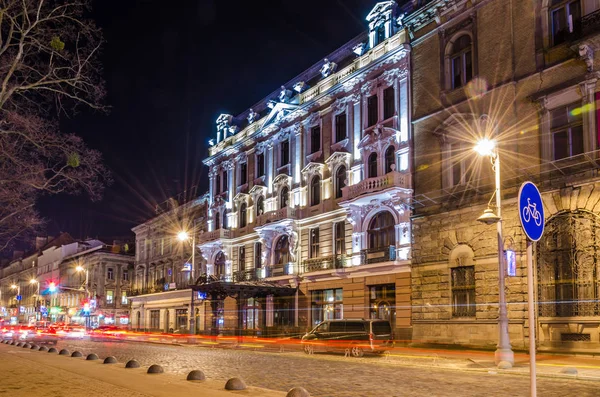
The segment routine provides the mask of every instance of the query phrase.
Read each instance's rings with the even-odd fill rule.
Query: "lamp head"
[[[17,289],[18,288],[16,284],[13,284],[9,287],[12,289]]]
[[[79,264],[76,268],[76,271],[79,272],[83,271],[85,269],[80,265]]]
[[[494,140],[490,140],[490,139],[485,138],[480,140],[479,140],[474,148],[474,149],[479,155],[486,156],[493,156],[495,148],[496,148],[496,143]]]
[[[30,281],[30,284],[36,284],[37,282],[37,280],[32,278]]]
[[[180,231],[177,236],[178,240],[181,241],[187,241],[189,238],[189,236],[187,232],[185,231]]]
[[[487,225],[491,225],[496,223],[500,221],[502,219],[494,213],[492,209],[488,208],[484,211],[484,213],[476,220],[483,223]]]

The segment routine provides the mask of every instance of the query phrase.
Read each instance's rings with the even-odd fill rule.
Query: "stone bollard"
[[[74,351],[71,355],[71,357],[79,358],[84,356],[83,355],[82,353],[78,351]]]
[[[103,364],[114,364],[118,363],[117,359],[113,356],[109,356],[104,359]]]
[[[206,378],[204,373],[200,370],[192,370],[187,376],[187,380],[190,381],[204,381]]]
[[[125,368],[140,368],[140,364],[137,360],[133,359],[131,360],[130,360],[126,363]]]
[[[60,349],[59,355],[64,355],[68,356],[70,355],[70,351],[66,349],[62,349],[61,351]]]
[[[245,390],[247,386],[246,385],[244,381],[240,378],[231,378],[226,382],[225,386],[225,390]]]
[[[39,350],[39,346],[34,344],[34,345],[31,346],[31,350]]]
[[[290,389],[286,395],[286,397],[310,397],[309,393],[305,388],[301,387],[295,387],[291,389]]]
[[[98,360],[99,358],[99,356],[97,354],[93,353],[87,355],[86,360],[90,361],[94,360]]]
[[[148,374],[157,374],[164,373],[162,366],[154,364],[150,366],[147,371]]]
[[[30,349],[31,347],[32,346],[26,343],[21,346],[21,347],[26,349]]]
[[[39,349],[39,351],[43,352],[47,352],[48,350],[49,349],[45,346],[40,346]]]
[[[53,348],[48,349],[48,353],[57,353],[58,351],[55,347],[51,347]]]

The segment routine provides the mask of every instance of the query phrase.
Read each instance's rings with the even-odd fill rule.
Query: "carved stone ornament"
[[[256,144],[255,147],[256,154],[261,154],[264,152],[268,145],[268,142],[266,141],[261,141]]]
[[[321,176],[322,178],[322,172],[325,166],[326,165],[318,163],[312,162],[311,161],[301,172],[306,179],[308,179],[314,175],[317,174]]]
[[[275,191],[279,191],[282,187],[287,186],[289,187],[291,178],[290,176],[283,174],[281,174],[274,178],[274,179],[272,183],[275,190]]]
[[[290,101],[289,100],[292,96],[292,91],[286,89],[285,86],[281,86],[281,90],[278,99],[279,97],[280,102],[284,102],[283,103]]]
[[[219,172],[218,167],[212,167],[209,172],[209,178],[213,178],[217,176]]]
[[[233,118],[233,116],[228,114],[222,114],[216,119],[217,129],[219,131],[224,130],[228,130],[231,125]]]
[[[379,80],[383,82],[386,85],[391,85],[394,81],[396,79],[401,75],[400,70],[400,69],[395,68],[385,71],[379,78]]]
[[[316,124],[318,123],[320,119],[320,115],[319,112],[312,112],[304,121],[304,122],[307,126],[311,126]]]
[[[235,164],[233,160],[229,159],[230,160],[226,160],[221,163],[222,168],[228,171],[232,170],[235,168]]]
[[[361,88],[361,93],[364,95],[371,95],[371,94],[374,90],[376,88],[377,82],[375,79],[373,80],[367,81]]]
[[[324,59],[324,63],[322,66],[320,70],[321,75],[325,78],[335,72],[337,68],[337,64],[333,62],[331,62],[326,58]]]
[[[580,59],[584,61],[586,64],[588,73],[589,72],[593,72],[594,60],[594,49],[589,45],[583,43],[579,45],[578,50]]]
[[[303,81],[298,81],[300,82],[295,83],[293,87],[293,88],[296,92],[300,93],[308,89],[309,87],[307,83]]]
[[[251,124],[255,122],[259,118],[259,114],[256,112],[251,108],[247,117],[248,123]]]
[[[332,107],[332,109],[335,115],[336,114],[341,113],[345,111],[346,111],[347,105],[346,100],[347,102],[347,98],[338,98],[333,102]]]
[[[325,162],[330,170],[333,172],[339,165],[343,165],[347,167],[349,167],[350,159],[351,159],[351,155],[350,153],[342,152],[334,152]]]
[[[238,163],[243,163],[247,161],[247,156],[246,152],[243,152],[236,156],[235,161]]]

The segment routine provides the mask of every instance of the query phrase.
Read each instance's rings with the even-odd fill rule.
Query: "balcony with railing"
[[[215,240],[226,238],[231,238],[231,230],[222,228],[209,232],[205,232],[201,234],[200,234],[198,239],[199,243],[203,243]]]
[[[385,262],[394,261],[396,258],[396,247],[392,246],[387,247],[383,247],[373,248],[361,250],[360,254],[361,256],[360,264],[371,264]]]
[[[298,215],[296,208],[289,207],[286,207],[273,211],[268,212],[264,214],[259,215],[256,220],[256,226],[261,226],[265,224],[285,219],[296,219]]]
[[[364,194],[378,191],[393,187],[398,187],[408,189],[410,188],[409,174],[396,171],[392,171],[385,175],[366,179],[356,184],[342,188],[343,196],[343,200],[349,200]]]
[[[350,264],[350,259],[343,255],[333,255],[329,256],[326,256],[304,260],[302,266],[302,273],[308,273],[317,271],[328,270],[341,269]]]

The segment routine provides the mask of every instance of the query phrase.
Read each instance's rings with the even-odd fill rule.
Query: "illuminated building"
[[[399,9],[394,1],[378,2],[367,17],[368,30],[336,50],[238,116],[221,114],[216,121],[216,136],[204,162],[209,168],[210,188],[207,232],[199,236],[199,245],[206,264],[207,277],[195,287],[212,301],[210,330],[214,333],[280,334],[286,332],[301,332],[327,318],[385,318],[391,321],[399,338],[410,338],[410,239],[411,233],[409,201],[412,195],[409,71],[411,53],[406,32],[399,23]]]

